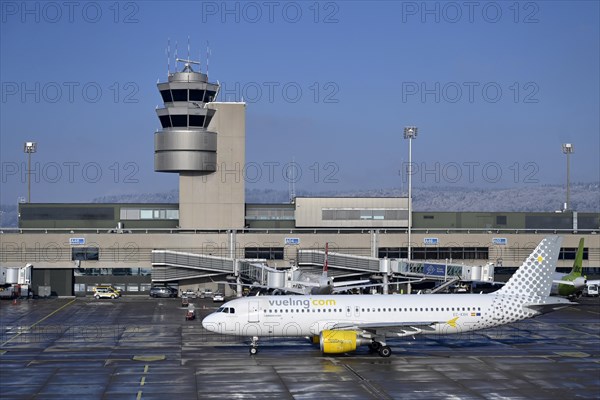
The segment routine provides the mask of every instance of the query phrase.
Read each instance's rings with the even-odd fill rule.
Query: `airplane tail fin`
[[[562,238],[558,236],[551,236],[543,239],[503,287],[496,293],[535,300],[539,300],[549,296],[553,279],[552,277],[555,270],[562,241]]]
[[[571,273],[573,273],[577,274],[581,276],[582,274],[582,264],[583,258],[584,242],[584,238],[581,238],[579,242],[578,250],[577,251],[576,256]]]

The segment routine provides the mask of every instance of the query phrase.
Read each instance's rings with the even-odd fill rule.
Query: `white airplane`
[[[504,286],[494,293],[480,294],[444,295],[440,294],[371,296],[334,295],[326,296],[264,296],[239,298],[226,303],[202,321],[203,327],[211,332],[252,338],[250,353],[257,354],[259,337],[309,337],[318,338],[322,353],[344,353],[356,350],[357,346],[366,344],[383,357],[390,357],[391,351],[385,338],[411,336],[418,334],[455,334],[498,326],[533,317],[574,304],[567,299],[549,296],[554,272],[562,238],[554,236],[543,239]]]

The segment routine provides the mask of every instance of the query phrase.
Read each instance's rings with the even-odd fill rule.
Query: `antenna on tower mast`
[[[206,57],[206,73],[208,79],[209,73],[209,62],[210,50],[209,43],[207,40]]]
[[[177,60],[178,58],[178,43],[176,40],[175,45],[175,59]],[[175,72],[177,72],[177,62],[175,64]]]
[[[170,38],[168,38],[167,51],[167,57],[168,71],[168,75],[170,75]]]

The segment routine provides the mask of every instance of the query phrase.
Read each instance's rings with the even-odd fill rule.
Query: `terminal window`
[[[408,220],[408,211],[405,209],[342,209],[324,208],[322,211],[322,220]]]
[[[177,220],[179,217],[179,210],[175,209],[143,209],[125,208],[120,209],[120,220],[138,220],[143,219],[166,220]]]
[[[480,259],[485,260],[489,259],[489,251],[488,247],[411,247],[411,259],[416,260],[443,260],[447,259],[462,260],[471,260]],[[408,251],[407,247],[383,247],[378,249],[378,257],[382,258],[397,259],[408,258]]]
[[[245,247],[245,258],[256,259],[281,260],[285,259],[284,258],[284,252],[283,247]]]
[[[562,260],[575,260],[578,248],[574,247],[572,248],[561,248],[559,255],[559,259]],[[589,254],[588,248],[584,247],[583,252],[583,260],[588,260]]]
[[[99,248],[93,247],[77,247],[72,249],[72,261],[78,260],[83,261],[93,260],[95,261],[99,260]]]

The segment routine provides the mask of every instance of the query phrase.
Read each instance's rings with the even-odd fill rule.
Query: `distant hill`
[[[565,190],[563,185],[544,185],[528,187],[487,189],[460,187],[433,187],[423,188],[417,187],[413,189],[413,202],[415,211],[475,211],[490,212],[494,211],[513,212],[551,212],[561,209],[565,198]],[[600,212],[600,183],[577,183],[571,185],[571,205],[573,209],[582,212]],[[146,193],[93,198],[92,203],[178,203],[178,190],[172,190],[167,192],[157,193]],[[297,191],[297,196],[346,197],[393,197],[406,195],[406,192],[398,188],[357,191],[315,192]],[[284,190],[258,189],[246,190],[246,203],[289,203],[289,193]],[[17,207],[13,205],[1,205],[2,216],[0,227],[17,227]]]
[[[413,202],[415,211],[460,211],[551,212],[561,209],[565,198],[565,190],[563,185],[545,185],[539,186],[512,188],[489,189],[458,187],[443,187],[413,188]],[[573,184],[571,188],[571,207],[575,210],[583,212],[600,212],[600,183],[591,184]],[[157,193],[120,196],[107,196],[94,199],[95,203],[115,203],[128,202],[151,203],[178,203],[178,194],[176,189],[165,193]],[[332,191],[318,192],[298,191],[296,196],[345,197],[389,197],[406,196],[406,192],[398,188],[388,188],[375,190],[353,191]],[[286,190],[258,189],[251,189],[246,191],[246,203],[289,203],[289,194]]]

